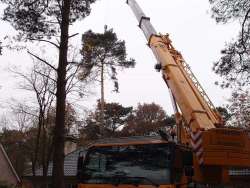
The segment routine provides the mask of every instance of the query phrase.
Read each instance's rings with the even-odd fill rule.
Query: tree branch
[[[53,45],[54,46],[59,49],[60,48],[56,43],[46,40],[42,39],[38,39],[28,38],[28,40],[33,40],[42,42],[46,42]]]
[[[70,86],[74,86],[77,82],[74,84],[73,85],[73,81],[75,77],[75,76],[77,73],[80,67],[80,66],[79,64],[76,68],[76,70],[66,78],[67,82],[69,83],[67,88],[66,89],[67,94],[68,93],[72,87]]]
[[[56,96],[56,93],[50,90],[48,90],[48,92],[55,96]]]
[[[27,6],[31,6],[40,0],[34,0],[34,1],[27,4]]]
[[[244,20],[242,24],[242,29],[241,36],[242,34],[241,38],[241,42],[243,46],[245,51],[247,50],[247,49],[244,42],[244,29],[247,18],[248,20],[248,16],[250,13],[250,8],[249,8],[244,18]]]
[[[40,75],[49,79],[56,83],[57,81],[54,79],[50,77],[48,76],[50,75],[46,75],[40,72],[36,71],[34,71],[35,73],[40,74]]]
[[[68,37],[71,38],[75,36],[79,35],[79,33],[76,33]]]
[[[32,53],[28,51],[27,51],[30,55],[36,58],[50,67],[54,70],[57,71],[57,69],[49,63],[48,62],[44,60]]]
[[[38,119],[38,115],[32,113],[25,110],[24,111],[24,107],[22,106],[19,106],[15,107],[11,107],[13,111],[15,111],[17,113],[22,113],[30,115],[34,117],[37,117]]]

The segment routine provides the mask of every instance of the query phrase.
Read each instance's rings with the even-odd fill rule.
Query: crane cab
[[[180,187],[184,188],[188,186],[189,180],[193,174],[192,166],[193,164],[192,151],[188,148],[180,146],[175,143],[163,140],[159,137],[132,137],[128,138],[124,138],[104,140],[94,144],[89,147],[84,160],[80,166],[78,163],[78,176],[79,184],[78,188],[102,188],[125,187],[149,187],[176,188]]]

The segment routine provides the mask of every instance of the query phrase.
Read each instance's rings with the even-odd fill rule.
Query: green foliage
[[[112,137],[119,136],[120,128],[124,126],[128,120],[132,113],[133,108],[131,107],[123,107],[121,104],[117,103],[105,103],[104,114],[104,125],[101,125],[101,105],[99,101],[98,102],[97,107],[95,111],[91,113],[85,121],[83,129],[81,130],[80,131],[83,137],[87,140],[94,140],[103,137]],[[101,129],[105,129],[103,131],[99,130]],[[101,135],[104,133],[106,135]]]
[[[83,144],[90,141],[96,140],[104,136],[102,135],[101,134],[100,127],[98,123],[93,116],[94,116],[94,114],[90,114],[86,120],[85,120],[82,129],[81,127],[79,131],[80,135],[80,143]]]
[[[228,111],[227,108],[221,107],[217,107],[216,109],[220,114],[225,122],[226,122],[230,119],[231,115]]]
[[[114,133],[117,129],[124,125],[130,115],[131,115],[133,107],[124,107],[121,105],[117,103],[107,103],[105,104],[104,113],[104,117],[105,127],[109,129]],[[98,105],[98,109],[99,111],[101,107],[99,103]]]
[[[231,97],[229,100],[230,104],[229,104],[228,108],[230,112],[231,116],[228,122],[229,122],[229,125],[235,126],[237,127],[248,128],[249,130],[250,126],[250,95],[249,90],[243,90],[239,89],[233,92]]]
[[[248,0],[209,0],[209,1],[212,6],[212,13],[213,19],[214,17],[217,22],[227,23],[227,22],[236,20],[244,18],[249,9],[250,4]]]
[[[119,69],[134,67],[135,65],[135,60],[131,59],[127,60],[127,56],[126,52],[125,41],[118,40],[117,36],[112,29],[108,29],[110,30],[105,30],[105,32],[101,34],[99,33],[95,33],[90,30],[84,33],[82,37],[82,52],[81,50],[83,64],[82,68],[82,72],[79,76],[80,79],[84,79],[87,75],[91,75],[94,77],[101,76],[101,71],[99,70],[103,67],[105,69],[104,72],[105,74],[109,75],[109,77],[114,83],[114,91],[118,92],[119,89],[117,77],[117,68],[121,68]]]
[[[132,107],[124,107],[120,104],[116,103],[105,103],[104,118],[104,125],[101,125],[101,105],[99,100],[95,111],[90,114],[86,119],[82,128],[80,131],[81,138],[81,142],[84,143],[87,141],[94,140],[105,137],[115,137],[128,136],[149,135],[154,134],[160,129],[164,127],[171,127],[175,124],[175,120],[174,116],[167,116],[165,112],[162,107],[154,103],[148,104],[139,104],[134,111]],[[103,132],[106,134],[103,136]],[[101,130],[103,127],[104,131]]]
[[[51,1],[45,0],[22,0],[24,1],[16,0],[1,0],[1,2],[6,3],[7,7],[4,12],[3,20],[10,22],[13,27],[20,32],[20,35],[26,38],[33,38],[40,39],[46,37],[51,38],[49,37],[56,36],[60,32],[62,21],[63,12],[62,8],[64,1],[50,0]],[[90,4],[96,1],[94,0],[71,0],[70,9],[70,16],[69,20],[70,24],[74,23],[77,20],[84,18],[90,14]]]
[[[221,76],[226,80],[220,84],[223,88],[236,85],[241,86],[245,86],[250,84],[250,62],[249,64],[250,58],[250,0],[208,0],[212,6],[212,16],[218,23],[222,23],[224,24],[233,21],[239,21],[241,24],[241,29],[238,36],[236,40],[233,41],[226,44],[225,48],[221,51],[222,57],[215,63],[213,68],[215,72]]]

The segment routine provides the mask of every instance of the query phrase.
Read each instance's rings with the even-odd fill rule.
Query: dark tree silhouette
[[[173,120],[172,122],[172,118],[170,121],[170,117],[167,117],[165,112],[162,107],[154,103],[150,103],[152,104],[138,104],[137,108],[135,109],[133,114],[129,119],[126,125],[123,129],[123,134],[127,136],[134,135],[149,135],[152,133],[156,133],[159,129],[160,128],[166,126],[172,126]]]
[[[221,52],[222,56],[214,65],[214,71],[225,79],[221,84],[222,87],[228,87],[236,85],[244,86],[250,84],[250,62],[249,64],[250,58],[250,0],[208,0],[212,6],[212,16],[216,21],[216,22],[225,24],[232,21],[239,21],[241,25],[241,28],[238,36],[236,40],[231,42],[227,43],[225,47]]]
[[[110,136],[114,136],[118,129],[125,125],[126,121],[127,123],[128,118],[132,113],[132,107],[123,107],[121,104],[117,103],[105,103],[104,114],[104,122],[105,122],[104,126],[108,129],[111,134]],[[100,112],[100,103],[97,110]]]
[[[114,91],[117,92],[119,91],[119,87],[117,77],[117,69],[129,68],[135,66],[135,60],[131,59],[127,60],[127,56],[126,52],[125,41],[118,40],[117,35],[110,28],[109,31],[105,25],[105,32],[100,34],[101,33],[95,33],[90,30],[83,34],[82,39],[82,53],[83,65],[82,72],[79,78],[81,79],[86,77],[86,75],[91,75],[96,78],[100,77],[98,81],[99,81],[101,85],[101,98],[100,102],[101,106],[101,121],[103,125],[104,116],[103,118],[105,105],[104,94],[104,87],[105,75],[108,75],[110,79],[114,82]]]
[[[231,97],[229,100],[230,103],[228,107],[231,116],[228,122],[230,126],[240,127],[248,129],[250,128],[250,94],[249,90],[245,90],[239,89],[235,91],[234,90]]]
[[[13,27],[19,32],[18,37],[20,40],[31,41],[35,40],[38,41],[45,42],[54,46],[58,51],[58,66],[57,68],[41,58],[32,53],[29,53],[39,60],[43,62],[55,70],[57,73],[56,110],[56,124],[55,126],[53,142],[56,147],[54,148],[53,163],[53,178],[52,183],[54,188],[64,188],[64,171],[63,167],[64,159],[64,145],[65,123],[65,111],[66,89],[66,85],[67,81],[66,76],[67,68],[66,68],[69,63],[67,59],[68,55],[68,42],[70,37],[69,30],[69,26],[78,20],[85,18],[90,12],[90,4],[96,1],[94,0],[22,0],[24,1],[16,0],[2,0],[0,1],[7,4],[3,18],[6,21],[10,22]]]
[[[216,109],[220,114],[225,122],[225,123],[230,119],[231,115],[228,111],[228,109],[223,107],[216,107]]]
[[[128,119],[132,114],[133,107],[125,107],[118,103],[105,103],[104,114],[104,124],[101,124],[101,104],[99,100],[95,111],[91,113],[85,121],[84,126],[80,132],[81,132],[83,137],[85,137],[85,140],[94,140],[99,138],[108,137],[115,137],[120,135],[119,133],[121,128],[126,125]],[[105,132],[100,131],[100,126],[103,126],[103,131]]]
[[[32,115],[35,120],[36,117],[37,127],[37,133],[33,132],[36,136],[36,143],[34,147],[35,148],[33,153],[32,160],[32,172],[35,177],[35,173],[37,165],[38,157],[40,149],[44,150],[42,154],[43,160],[43,176],[46,180],[47,172],[47,164],[51,157],[47,159],[46,149],[49,148],[47,145],[52,145],[47,143],[47,132],[46,134],[47,126],[46,117],[51,108],[54,101],[55,96],[54,95],[56,84],[54,80],[54,73],[52,69],[44,64],[38,61],[39,62],[34,62],[34,65],[31,70],[29,74],[25,74],[20,71],[10,70],[13,74],[23,81],[19,84],[19,88],[23,90],[29,91],[35,95],[37,106],[37,108],[34,113],[30,110],[33,109],[29,106],[24,104],[19,104],[12,108],[14,112],[19,113],[23,115],[27,114],[28,115]]]
[[[2,55],[2,50],[3,46],[2,48],[2,42],[0,40],[0,55]]]

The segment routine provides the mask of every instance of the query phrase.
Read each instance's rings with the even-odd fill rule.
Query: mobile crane
[[[131,8],[139,22],[139,26],[143,32],[148,42],[148,45],[152,50],[158,62],[156,69],[162,72],[162,76],[169,89],[175,113],[177,128],[177,143],[167,139],[163,140],[159,138],[138,137],[107,141],[103,140],[90,146],[83,162],[82,157],[79,158],[78,169],[78,176],[80,181],[79,188],[124,187],[132,187],[136,186],[143,187],[181,188],[190,187],[195,187],[199,188],[208,187],[216,188],[227,187],[250,187],[250,182],[239,175],[250,175],[250,132],[242,129],[225,127],[222,118],[210,100],[180,53],[174,48],[168,34],[159,36],[150,22],[150,18],[145,15],[135,0],[127,0],[127,3]],[[238,176],[233,176],[235,172]]]

